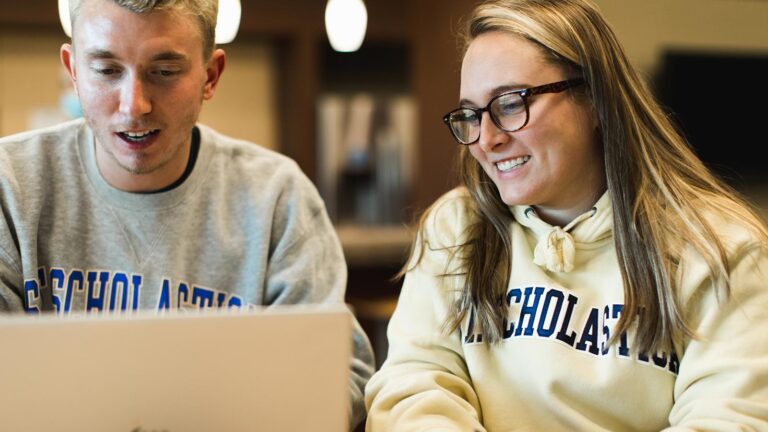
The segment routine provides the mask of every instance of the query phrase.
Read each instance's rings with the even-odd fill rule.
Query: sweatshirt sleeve
[[[374,375],[366,388],[366,405],[369,409],[367,427],[368,432],[391,431],[403,432],[414,431],[483,431],[479,401],[473,389],[464,359],[459,331],[444,333],[443,324],[450,310],[457,276],[443,276],[451,251],[452,235],[461,211],[450,203],[444,206],[435,205],[416,241],[424,248],[420,261],[415,265],[413,260],[404,281],[396,309],[389,323],[388,332],[389,349],[387,358],[381,369]],[[413,256],[419,257],[418,250]]]
[[[15,228],[13,222],[14,216],[19,214],[18,195],[19,185],[15,178],[4,147],[0,152],[0,197],[2,201],[0,205],[0,313],[7,312],[17,312],[25,310],[21,294],[21,283],[23,279],[21,267],[21,260],[17,245]]]
[[[311,304],[344,304],[347,279],[347,269],[340,243],[322,202],[313,185],[302,175],[297,175],[287,182],[291,184],[282,196],[275,212],[274,230],[266,284],[266,305]],[[350,311],[352,323],[352,345],[353,351],[350,366],[350,429],[354,428],[365,416],[363,397],[364,387],[374,370],[374,361],[372,348],[368,339],[358,322]]]
[[[753,247],[741,254],[741,258],[734,262],[731,274],[731,294],[718,299],[711,288],[699,293],[700,300],[695,297],[688,301],[699,305],[695,312],[698,338],[691,341],[684,352],[674,390],[674,405],[669,418],[671,426],[665,431],[759,431],[768,430],[768,304],[768,253],[764,247]]]
[[[24,307],[20,293],[20,281],[23,279],[21,270],[18,265],[19,259],[19,255],[15,248],[11,228],[7,222],[5,209],[0,214],[0,313],[22,311]]]
[[[24,310],[24,305],[18,291],[14,289],[15,281],[21,279],[21,272],[14,269],[14,267],[8,263],[12,261],[4,250],[0,247],[0,313],[11,312],[19,312]]]

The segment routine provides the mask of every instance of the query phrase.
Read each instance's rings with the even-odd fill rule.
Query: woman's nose
[[[493,149],[507,141],[509,137],[508,133],[499,128],[492,120],[490,115],[487,111],[482,114],[480,125],[480,136],[477,143],[483,151],[488,152],[493,151]]]

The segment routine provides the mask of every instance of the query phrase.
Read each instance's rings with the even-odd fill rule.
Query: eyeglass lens
[[[499,127],[506,131],[515,131],[523,127],[526,122],[526,112],[525,103],[522,97],[517,93],[501,94],[489,103],[488,110],[493,122]],[[449,115],[449,122],[450,128],[456,139],[463,143],[471,143],[477,141],[480,135],[481,112],[467,108],[452,111]]]

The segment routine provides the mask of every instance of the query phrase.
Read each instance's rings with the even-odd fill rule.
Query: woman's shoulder
[[[762,262],[768,257],[768,230],[764,220],[743,202],[727,197],[715,197],[706,202],[702,201],[695,207],[700,223],[698,230],[688,229],[685,235],[678,236],[676,240],[679,244],[681,256],[680,260],[690,275],[709,275],[718,255],[726,260],[726,268],[731,268],[758,256]]]
[[[472,204],[472,199],[468,189],[463,186],[459,186],[452,189],[442,195],[431,205],[427,211],[432,215],[436,217],[445,217],[450,216],[450,213],[465,213],[471,210]]]
[[[465,233],[468,227],[477,221],[477,213],[469,192],[465,187],[457,187],[445,193],[439,198],[426,210],[420,226],[420,230],[426,241],[434,248],[456,247],[464,242]]]
[[[711,228],[714,234],[722,243],[728,255],[737,255],[748,249],[756,247],[768,247],[768,229],[764,220],[744,203],[733,200],[723,200],[719,206],[707,206],[702,203],[703,216]]]

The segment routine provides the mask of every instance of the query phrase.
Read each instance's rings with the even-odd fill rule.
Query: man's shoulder
[[[297,163],[289,157],[250,141],[234,138],[221,133],[206,125],[198,124],[201,138],[201,146],[207,146],[205,153],[210,155],[211,172],[234,179],[241,184],[245,182],[261,188],[272,188],[279,184],[278,189],[302,189],[313,188],[312,184]]]
[[[0,138],[0,170],[4,177],[24,172],[50,171],[54,165],[59,168],[75,160],[77,152],[74,150],[85,127],[85,122],[81,118],[48,127],[26,131]]]
[[[295,162],[290,158],[286,156],[252,141],[236,138],[222,133],[207,125],[198,123],[197,126],[201,134],[201,139],[204,145],[208,145],[213,147],[215,152],[228,158],[235,160],[246,162],[257,162],[273,164],[284,164],[295,165]]]
[[[85,126],[85,121],[81,118],[42,128],[30,130],[12,134],[4,137],[0,137],[0,147],[14,146],[19,144],[30,145],[37,142],[42,143],[55,141],[60,142],[68,137],[75,138],[78,134]]]

